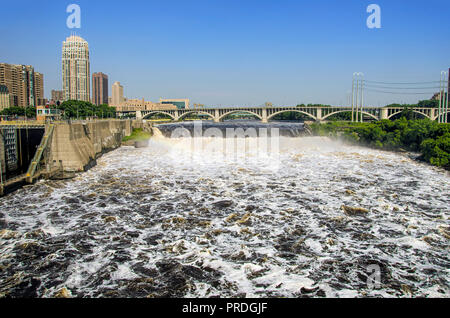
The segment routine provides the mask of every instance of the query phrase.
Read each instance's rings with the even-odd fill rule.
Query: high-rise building
[[[10,106],[15,106],[22,107],[42,105],[44,102],[44,85],[43,74],[34,71],[33,67],[29,65],[17,65],[2,63],[0,63],[0,85],[7,86],[10,100]]]
[[[0,111],[6,108],[9,108],[10,106],[10,100],[8,88],[4,85],[0,85]]]
[[[123,86],[119,84],[121,83],[119,82],[115,82],[112,86],[112,102],[111,106],[113,106],[117,107],[121,106],[124,101],[124,93]]]
[[[46,104],[46,101],[44,95],[44,78],[42,73],[36,72],[35,73],[34,79],[35,83],[35,94],[36,102],[35,106],[41,106]]]
[[[108,104],[108,77],[107,75],[100,72],[98,73],[93,73],[92,78],[92,101],[95,105]]]
[[[62,53],[62,74],[63,82],[64,100],[73,100],[90,101],[90,73],[89,50],[88,43],[82,38],[73,34],[63,42]]]
[[[54,102],[55,103],[64,101],[64,91],[60,90],[52,90],[51,92],[51,96],[52,102]]]

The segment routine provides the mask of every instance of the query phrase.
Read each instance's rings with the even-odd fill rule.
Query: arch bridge
[[[345,106],[341,107],[308,106],[300,107],[295,107],[288,106],[284,107],[238,107],[216,108],[190,109],[166,109],[152,110],[130,111],[117,112],[122,115],[135,114],[137,119],[146,119],[156,114],[165,115],[176,121],[182,120],[191,115],[201,115],[216,122],[221,122],[228,116],[232,115],[253,116],[266,123],[277,115],[285,113],[293,112],[301,114],[314,121],[324,121],[336,114],[352,112],[352,107]],[[374,120],[390,119],[404,110],[402,107],[365,107],[361,113],[365,116]],[[421,115],[432,120],[436,120],[439,116],[437,108],[411,108],[413,112]]]

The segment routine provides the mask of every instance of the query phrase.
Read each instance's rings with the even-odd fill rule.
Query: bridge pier
[[[389,115],[388,114],[388,109],[384,108],[382,108],[381,111],[380,119],[382,120],[384,119],[388,119]]]
[[[220,116],[219,111],[220,110],[216,109],[214,111],[214,119],[213,119],[215,123],[219,123],[220,121]]]
[[[430,115],[430,119],[433,120],[437,117],[436,111],[437,110],[433,108],[432,110],[431,108]]]
[[[262,111],[262,123],[268,123],[267,109],[265,108],[263,108]]]
[[[143,118],[142,113],[142,112],[138,110],[137,112],[136,110],[136,119],[142,119]]]
[[[322,108],[317,108],[317,116],[316,114],[317,121],[322,121]]]

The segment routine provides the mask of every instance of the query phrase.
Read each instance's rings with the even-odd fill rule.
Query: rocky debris
[[[366,215],[369,211],[369,210],[364,208],[358,207],[353,207],[342,205],[341,208],[344,212],[345,214],[349,216]]]

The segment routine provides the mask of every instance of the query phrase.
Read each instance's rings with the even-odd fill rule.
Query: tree
[[[104,104],[97,106],[89,102],[72,100],[68,100],[70,101],[65,101],[56,107],[64,112],[64,118],[84,118],[88,117],[107,118],[114,118],[116,115],[116,111],[114,107],[109,107],[108,105]]]
[[[3,109],[0,113],[1,115],[12,116],[25,116],[29,118],[35,118],[36,116],[36,109],[34,106],[22,107],[15,106]]]

